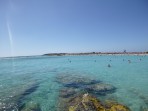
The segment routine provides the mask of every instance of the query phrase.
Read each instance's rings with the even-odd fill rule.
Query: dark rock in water
[[[148,111],[148,108],[141,106],[140,109],[140,111]]]
[[[66,94],[70,91],[71,93],[75,90],[74,89],[79,89],[79,91],[89,92],[90,93],[102,95],[106,95],[107,93],[111,93],[115,91],[117,89],[113,86],[108,84],[105,84],[98,80],[86,78],[87,77],[83,77],[69,76],[61,76],[60,78],[60,75],[57,79],[57,82],[61,83],[64,87],[67,87],[66,90],[64,89],[64,93],[65,91],[66,95],[70,95],[71,94]],[[63,90],[61,90],[62,91],[63,93]],[[71,90],[73,89],[73,91]],[[68,89],[69,88],[71,89]]]
[[[60,111],[130,111],[130,109],[123,105],[116,103],[111,102],[105,103],[104,103],[96,98],[96,97],[89,95],[92,94],[93,94],[97,96],[104,97],[99,95],[106,95],[106,94],[114,92],[116,89],[115,87],[109,84],[101,83],[103,82],[94,79],[90,79],[85,77],[69,76],[70,75],[62,76],[62,75],[57,77],[57,82],[61,84],[63,86],[59,93],[59,102],[57,110]],[[91,94],[88,94],[89,93]]]
[[[87,85],[96,84],[96,83],[100,83],[101,82],[96,80],[92,80],[81,78],[78,78],[74,79],[75,80],[68,82],[70,83],[65,83],[64,86],[67,87],[81,88],[83,88]]]
[[[62,111],[129,111],[131,110],[127,107],[123,105],[116,103],[112,103],[103,105],[102,102],[95,97],[90,95],[87,92],[86,94],[82,94],[75,97],[65,102],[67,103],[64,104],[67,104],[66,107],[63,107],[65,108],[60,110]]]
[[[148,108],[148,97],[146,96],[145,96],[136,89],[134,88],[128,90],[133,93],[134,95],[135,93],[135,96],[139,97],[142,101],[143,99],[143,101]]]
[[[147,98],[141,94],[141,96],[140,94],[138,95],[140,98],[140,100],[141,98],[148,107],[148,98]]]
[[[101,81],[88,78],[84,77],[69,76],[65,75],[67,76],[61,76],[57,77],[57,80],[56,81],[62,84],[66,87],[72,87],[77,88],[85,86],[83,85],[87,85],[94,84],[102,82]]]
[[[24,91],[20,96],[17,101],[18,108],[21,109],[23,108],[25,104],[23,102],[26,98],[26,96],[36,91],[39,86],[37,85],[39,84],[35,84],[33,85],[29,88]]]
[[[22,111],[41,111],[40,105],[36,103],[32,102],[30,102],[26,104],[25,105],[21,110]]]
[[[72,96],[78,93],[80,90],[75,88],[67,88],[65,87],[61,89],[60,92],[60,96],[59,94],[60,97],[67,98]]]
[[[65,87],[69,87],[78,88],[84,86],[80,83],[75,82],[71,83],[64,84]]]
[[[28,88],[27,88],[28,86],[23,89],[22,87],[21,91],[16,91],[16,90],[11,92],[10,94],[11,94],[10,96],[2,98],[0,98],[1,99],[0,104],[0,111],[20,111],[20,110],[24,105],[24,100],[26,99],[27,95],[31,94],[32,93],[37,90],[38,86],[38,84],[33,84]]]
[[[23,96],[29,95],[30,94],[36,91],[39,86],[37,85],[39,84],[36,84],[26,90],[25,91],[22,95]]]
[[[106,93],[110,93],[115,91],[117,89],[115,87],[109,84],[99,83],[95,84],[86,86],[85,90],[87,90],[89,92],[96,93],[101,95],[105,95]]]

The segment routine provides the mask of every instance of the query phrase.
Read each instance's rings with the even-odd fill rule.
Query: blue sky
[[[122,51],[125,49],[128,51],[148,51],[148,0],[0,0],[0,56],[16,56],[37,55],[54,52],[89,52],[96,51],[100,52],[113,51]]]

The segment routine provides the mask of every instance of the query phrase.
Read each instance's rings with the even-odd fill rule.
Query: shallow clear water
[[[95,78],[107,83],[111,84],[117,88],[116,92],[107,95],[108,98],[113,98],[120,103],[126,105],[133,111],[140,111],[144,108],[148,108],[148,56],[124,55],[104,55],[100,56],[95,56],[41,56],[27,57],[5,58],[0,58],[0,110],[4,110],[9,109],[9,111],[11,106],[14,111],[18,109],[22,105],[31,103],[38,104],[42,111],[56,111],[58,102],[58,97],[60,85],[54,79],[59,75],[64,74],[77,75],[77,76],[81,75],[92,78]],[[108,64],[112,65],[109,69]],[[131,59],[131,63],[127,62]]]

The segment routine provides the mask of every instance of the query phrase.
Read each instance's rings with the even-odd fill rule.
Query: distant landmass
[[[148,52],[127,52],[123,51],[125,52],[92,52],[78,53],[48,53],[43,55],[48,56],[59,56],[72,55],[99,55],[104,54],[108,55],[121,54],[135,54],[139,55],[144,54],[148,54]]]

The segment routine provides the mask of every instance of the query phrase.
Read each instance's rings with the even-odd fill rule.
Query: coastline
[[[148,52],[126,52],[128,53],[120,52],[89,52],[87,53],[51,53],[43,54],[43,56],[77,56],[90,55],[101,55],[99,56],[104,55],[133,55],[140,56],[144,56],[148,55]]]
[[[131,56],[129,55],[133,56],[131,55],[138,56],[148,56],[148,52],[129,52],[125,53],[121,52],[88,52],[86,53],[50,53],[39,55],[35,55],[21,56],[14,56],[0,57],[1,58],[13,58],[22,57],[26,58],[27,57],[42,56],[82,56],[93,55],[91,56],[95,55],[93,56],[97,55],[99,56],[108,55],[120,55],[118,56],[122,55],[120,56],[125,55],[129,56],[127,55]]]

